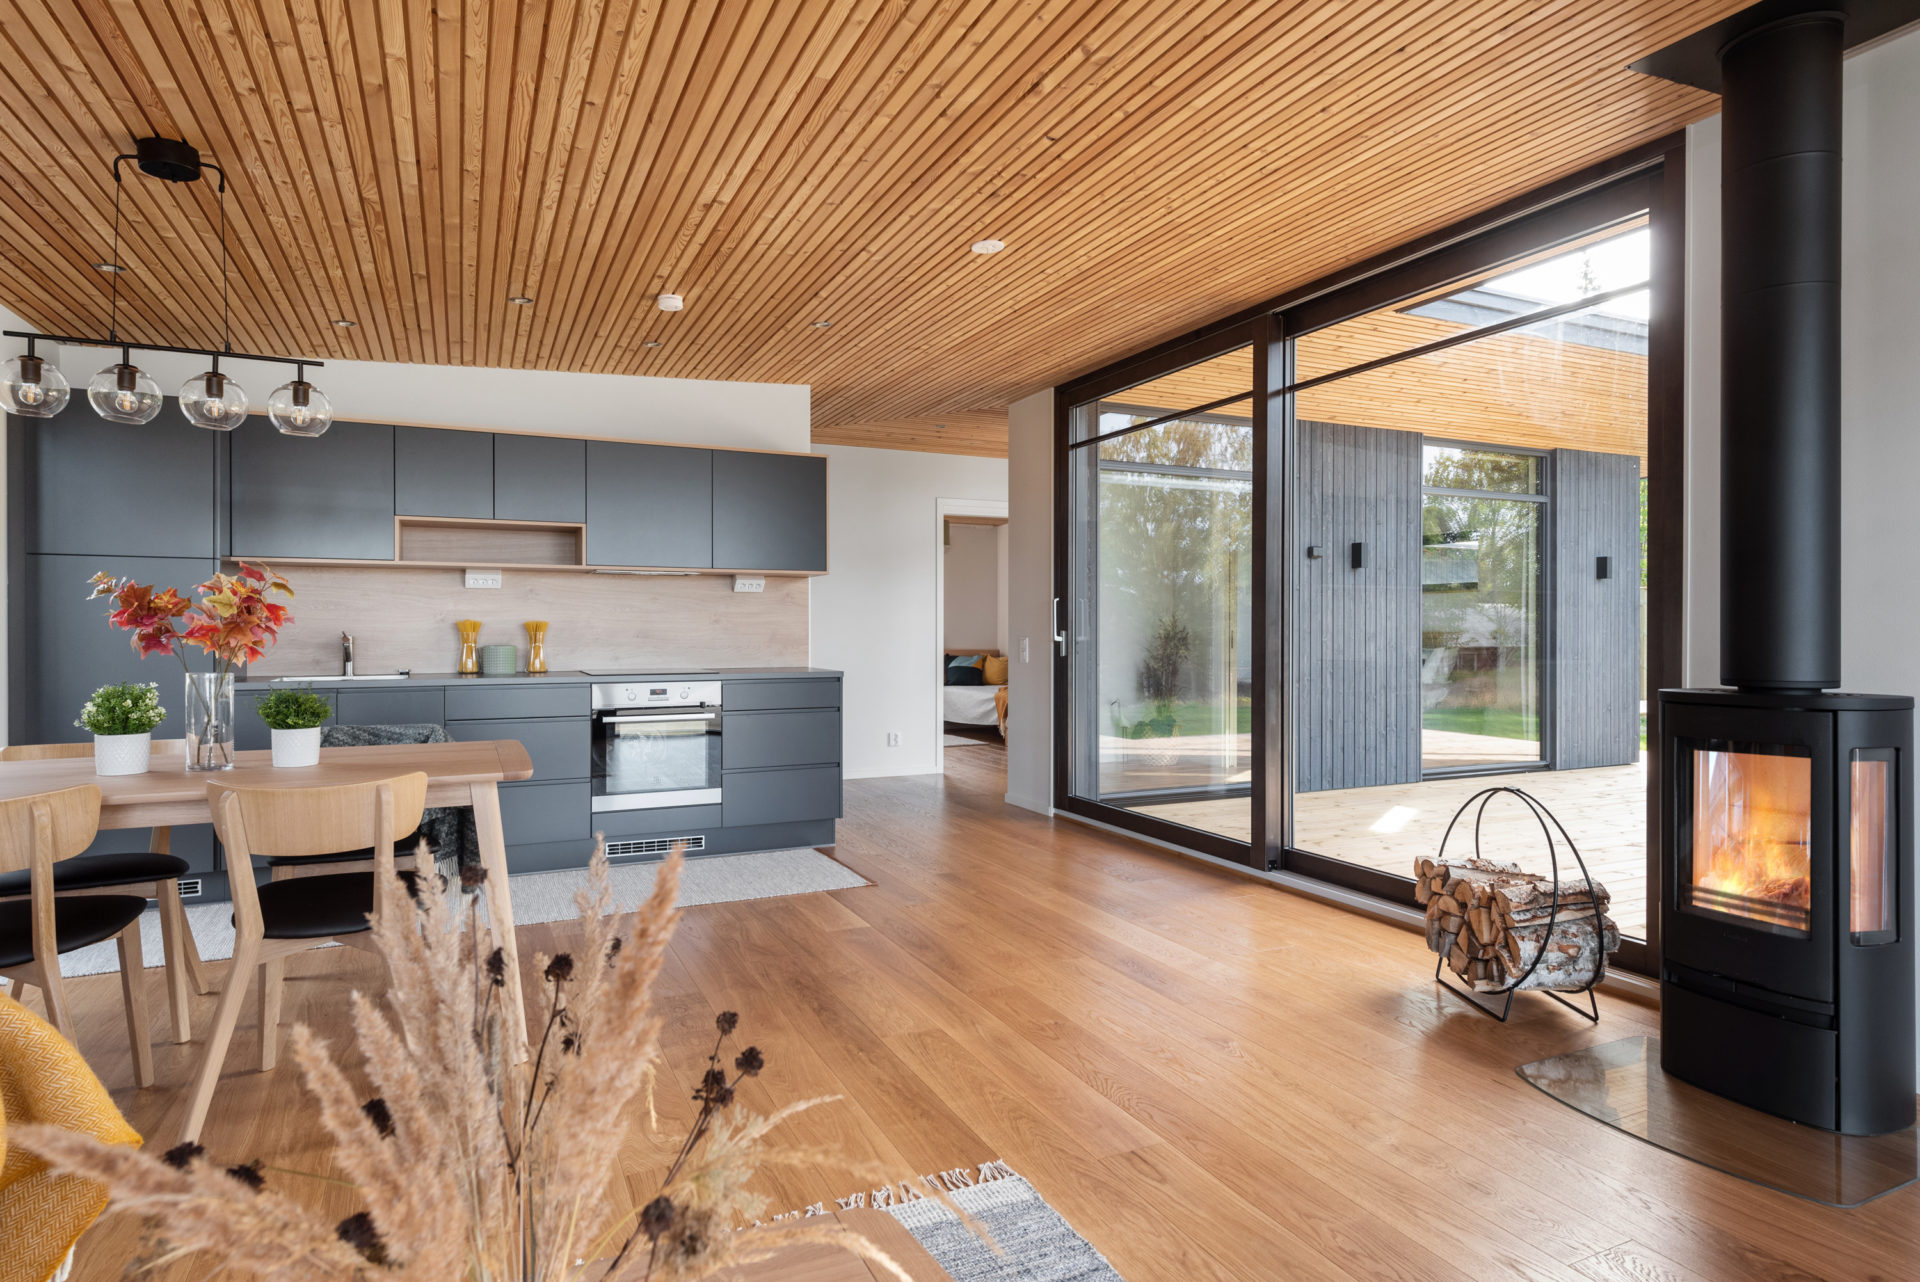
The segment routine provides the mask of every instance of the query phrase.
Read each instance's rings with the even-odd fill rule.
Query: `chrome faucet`
[[[341,635],[343,646],[343,677],[352,677],[354,673],[354,662],[353,639],[351,634],[344,632]]]

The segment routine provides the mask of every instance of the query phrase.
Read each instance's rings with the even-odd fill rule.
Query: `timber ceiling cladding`
[[[816,441],[1004,454],[1004,406],[1013,399],[1379,251],[1697,118],[1715,107],[1710,95],[1626,71],[1626,63],[1742,7],[1743,0],[1300,0],[519,0],[0,0],[0,301],[49,330],[103,330],[112,189],[107,160],[143,133],[185,138],[231,174],[235,347],[344,358],[804,382],[812,384]],[[122,330],[144,341],[201,346],[217,339],[218,259],[211,188],[128,181]],[[685,295],[683,312],[656,311],[659,292]],[[968,252],[983,237],[1007,243],[996,256]]]

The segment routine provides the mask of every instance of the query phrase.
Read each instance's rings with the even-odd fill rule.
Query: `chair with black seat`
[[[151,1049],[147,1027],[139,920],[147,902],[143,896],[123,894],[61,895],[54,888],[54,867],[71,859],[95,840],[102,798],[98,786],[84,785],[0,801],[0,873],[25,871],[31,888],[26,899],[0,902],[0,978],[41,990],[50,1022],[70,1042],[76,1041],[71,1009],[60,970],[59,956],[110,939],[117,940],[123,998],[137,1084],[143,1088],[153,1082]]]
[[[382,725],[332,725],[322,729],[322,748],[441,742],[452,741],[442,725],[430,723]],[[273,881],[345,870],[373,860],[373,849],[365,849],[305,857],[281,856],[262,858],[259,862],[270,869]],[[454,824],[471,811],[434,809],[424,812],[420,829],[395,842],[393,848],[399,868],[412,868],[420,839],[425,839],[431,852],[437,853],[458,839],[458,828],[448,829],[445,816],[452,816]]]
[[[393,889],[405,894],[415,874],[396,871],[390,856],[374,858],[372,869],[308,874],[258,885],[249,873],[255,859],[312,857],[364,849],[386,851],[420,825],[428,777],[418,772],[385,779],[303,787],[236,787],[210,782],[207,796],[216,832],[226,853],[235,930],[233,959],[191,1097],[184,1139],[199,1139],[247,988],[259,969],[260,1070],[270,1070],[276,1063],[284,958],[334,942],[371,950],[370,916],[383,910]]]
[[[55,864],[53,890],[60,895],[137,895],[157,901],[172,1032],[177,1043],[190,1041],[190,987],[201,995],[212,991],[181,901],[178,880],[190,870],[186,860],[170,853],[171,829],[157,826],[152,832],[149,850],[78,856]],[[92,743],[16,745],[0,750],[0,761],[27,761],[92,757]],[[185,769],[185,740],[155,740],[151,756],[156,769]],[[0,875],[0,901],[29,894],[26,871]]]

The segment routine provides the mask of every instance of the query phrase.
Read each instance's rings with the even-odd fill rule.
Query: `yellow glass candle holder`
[[[457,671],[462,674],[476,674],[479,670],[477,644],[482,622],[475,620],[460,620],[455,622],[460,636],[460,653]]]
[[[549,625],[548,621],[526,621],[523,625],[527,634],[529,643],[527,665],[527,672],[532,675],[549,671],[544,651],[546,635]]]

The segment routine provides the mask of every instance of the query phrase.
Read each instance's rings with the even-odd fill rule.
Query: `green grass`
[[[1169,736],[1164,736],[1149,728],[1139,737],[1148,738],[1189,736],[1217,733],[1216,723],[1218,716],[1217,705],[1208,701],[1190,700],[1177,703],[1173,706],[1173,727]],[[1251,698],[1243,697],[1238,700],[1236,723],[1237,733],[1250,734],[1252,727]],[[1155,714],[1151,708],[1142,708],[1133,715],[1136,722],[1151,720]],[[1110,724],[1108,728],[1109,733],[1117,732]]]
[[[1425,729],[1535,742],[1539,739],[1538,717],[1511,709],[1497,707],[1437,707],[1424,710],[1422,720]]]

